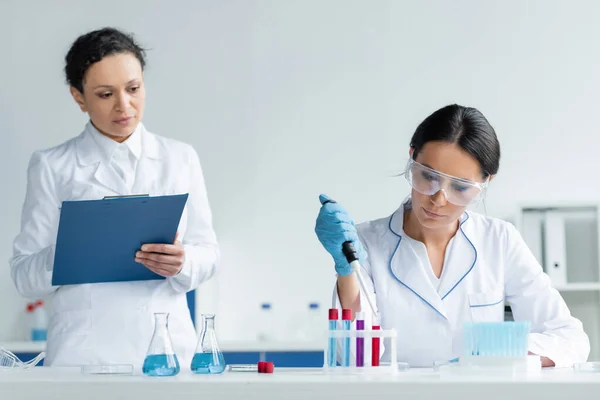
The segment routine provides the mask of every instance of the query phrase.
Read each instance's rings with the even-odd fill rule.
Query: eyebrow
[[[98,85],[93,88],[93,90],[100,88],[107,88],[111,89],[114,88],[113,86],[109,85]],[[127,82],[127,86],[128,85],[135,82],[139,80],[138,78],[135,78]]]

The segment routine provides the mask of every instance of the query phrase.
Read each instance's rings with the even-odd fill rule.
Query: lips
[[[426,215],[432,218],[443,218],[444,216],[445,215],[438,214],[428,210],[424,208],[423,207],[423,211],[427,214]]]
[[[127,124],[133,117],[126,117],[122,118],[119,119],[113,121],[116,123],[123,124]]]

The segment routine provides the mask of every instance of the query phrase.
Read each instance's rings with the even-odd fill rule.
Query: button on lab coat
[[[51,149],[35,152],[29,161],[27,190],[22,213],[21,230],[14,242],[13,255],[10,262],[12,278],[19,292],[27,298],[41,298],[52,295],[52,309],[49,323],[45,365],[78,365],[94,363],[129,363],[139,368],[143,362],[153,331],[155,312],[170,312],[169,328],[174,346],[183,368],[189,366],[196,344],[196,336],[187,305],[186,294],[214,275],[219,252],[201,166],[195,150],[189,145],[150,133],[142,124],[136,132],[141,135],[141,153],[132,187],[127,184],[103,154],[94,137],[94,128],[89,122],[84,131],[78,136]],[[78,200],[99,199],[105,196],[142,193],[156,195],[190,193],[177,231],[185,249],[185,261],[179,274],[164,280],[52,286],[51,281],[55,246],[61,205],[63,200]],[[84,269],[86,260],[82,258],[81,263]]]
[[[382,329],[397,329],[397,360],[407,362],[412,366],[431,367],[434,361],[450,360],[462,354],[462,323],[467,322],[504,321],[505,302],[510,305],[515,320],[529,320],[533,324],[528,347],[531,352],[552,359],[558,367],[586,361],[590,350],[589,340],[579,320],[573,317],[558,291],[552,287],[550,281],[514,226],[507,222],[466,211],[461,219],[459,229],[448,247],[439,286],[433,284],[427,273],[431,267],[424,244],[408,237],[403,230],[404,204],[392,216],[356,225],[360,237],[369,257],[361,266],[369,290],[376,300]],[[361,291],[361,306],[369,323],[374,322],[367,301]],[[381,356],[383,361],[390,361],[389,344]]]

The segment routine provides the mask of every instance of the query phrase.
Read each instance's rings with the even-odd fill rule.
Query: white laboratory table
[[[315,400],[326,399],[399,400],[420,399],[501,400],[530,399],[600,399],[600,374],[577,374],[570,369],[545,369],[539,377],[505,378],[491,376],[455,379],[442,377],[429,369],[413,369],[391,376],[324,375],[319,369],[276,369],[274,375],[242,372],[227,372],[221,375],[197,376],[185,371],[174,377],[162,378],[152,378],[141,375],[121,376],[82,375],[78,368],[57,368],[39,367],[24,371],[0,371],[0,399],[82,399],[86,400],[105,399],[173,399],[177,400],[192,399],[214,400],[237,399],[259,400],[278,399],[306,399]]]

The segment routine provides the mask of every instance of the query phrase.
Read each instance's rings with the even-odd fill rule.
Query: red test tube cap
[[[343,309],[342,312],[342,320],[352,320],[352,310],[350,309]]]
[[[372,328],[372,330],[380,330],[381,328],[381,327],[377,325],[373,325]]]
[[[329,309],[329,315],[328,319],[331,320],[338,320],[339,318],[339,313],[338,309],[332,308],[333,309]]]

